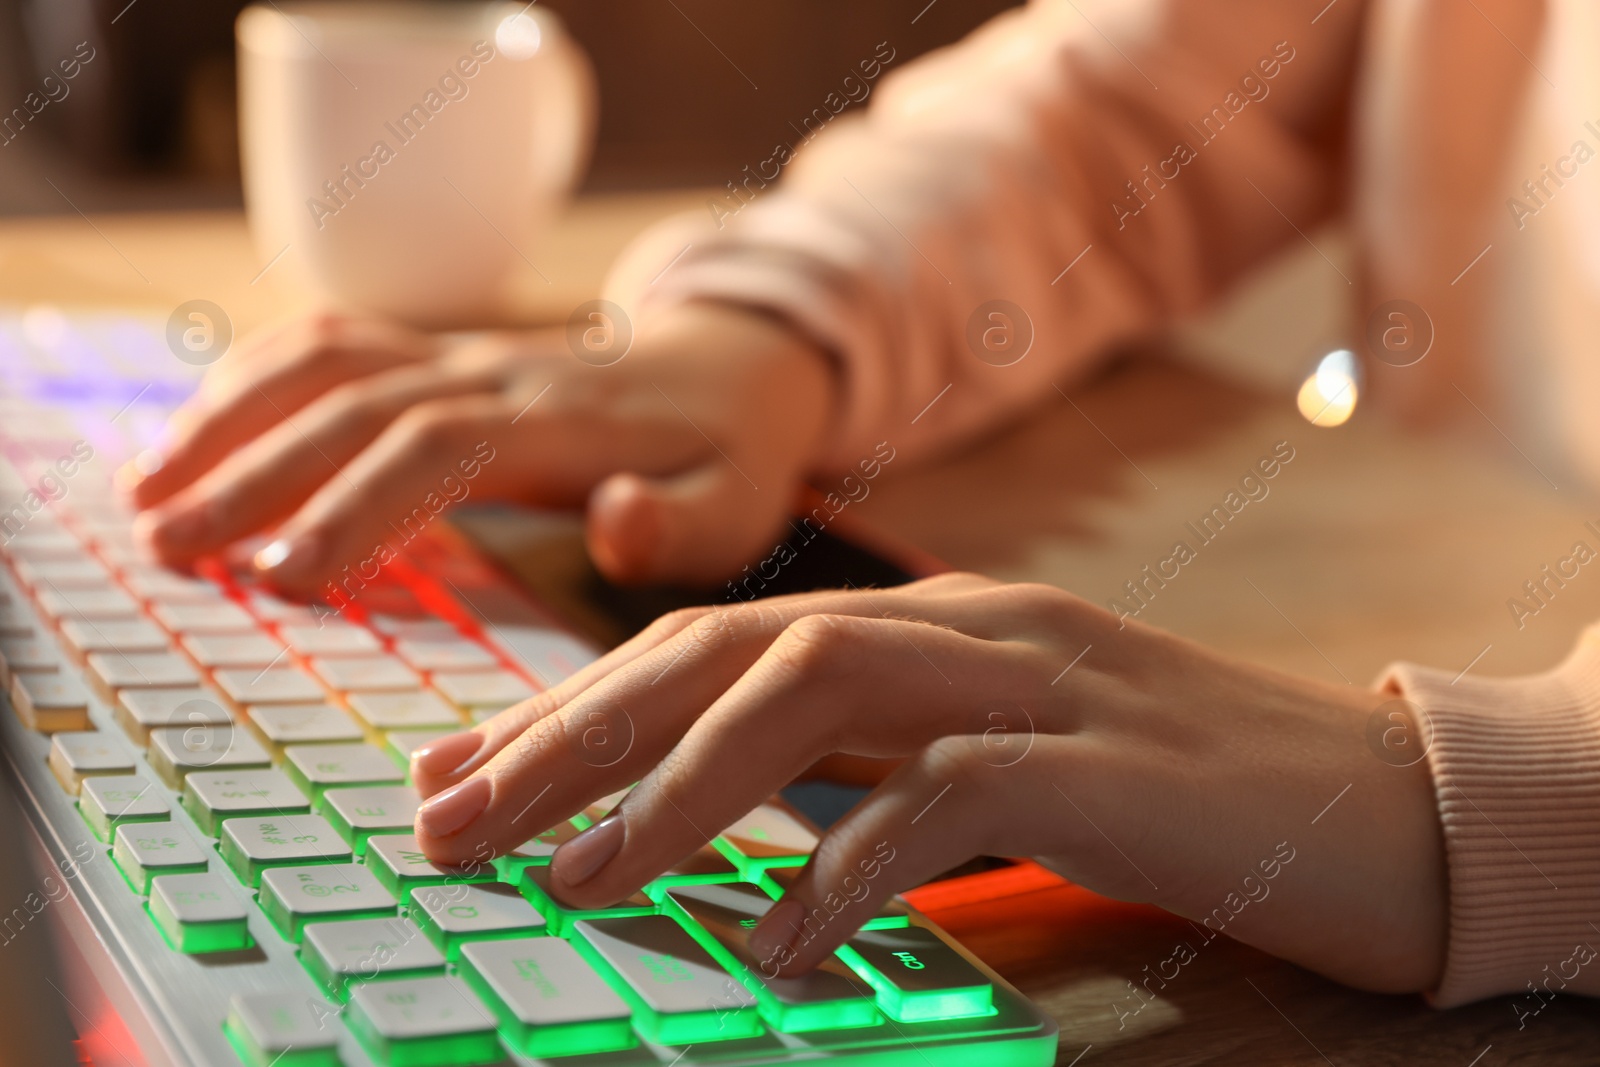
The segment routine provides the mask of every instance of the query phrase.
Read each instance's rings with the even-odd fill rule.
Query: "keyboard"
[[[4,762],[43,851],[61,868],[81,913],[78,951],[107,965],[147,1062],[260,1067],[560,1063],[618,1067],[772,1064],[799,1059],[888,1067],[1040,1067],[1055,1060],[1056,1024],[898,897],[822,967],[804,978],[767,980],[744,939],[817,843],[811,828],[780,804],[762,805],[630,899],[598,911],[567,910],[547,891],[552,852],[619,802],[618,793],[478,870],[438,868],[423,856],[411,831],[418,800],[406,779],[410,752],[430,739],[482,720],[574,672],[597,653],[505,580],[446,523],[434,523],[352,599],[314,606],[281,600],[220,560],[183,575],[151,567],[133,550],[129,513],[110,487],[113,469],[149,442],[200,373],[167,350],[161,321],[117,313],[35,308],[0,314],[0,680],[10,710],[0,712]]]

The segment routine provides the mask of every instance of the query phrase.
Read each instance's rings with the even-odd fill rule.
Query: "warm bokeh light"
[[[1314,373],[1307,377],[1298,391],[1297,405],[1301,415],[1314,425],[1321,427],[1333,427],[1345,423],[1354,412],[1359,397],[1358,367],[1353,353],[1347,350],[1337,350],[1330,353],[1320,361]]]

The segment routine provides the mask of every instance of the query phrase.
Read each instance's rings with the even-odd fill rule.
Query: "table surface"
[[[1270,488],[1154,598],[1142,619],[1262,664],[1325,679],[1365,685],[1394,658],[1493,675],[1541,670],[1557,662],[1586,623],[1600,616],[1600,578],[1580,574],[1520,630],[1506,604],[1541,567],[1565,555],[1600,511],[1595,495],[1562,477],[1554,485],[1492,428],[1447,440],[1414,436],[1362,414],[1340,429],[1314,429],[1296,415],[1292,398],[1246,388],[1166,352],[1152,350],[1072,389],[1072,405],[1051,392],[1033,414],[954,460],[884,473],[856,514],[958,566],[1006,579],[1045,581],[1103,603],[1176,540],[1280,440],[1297,453]],[[1439,1014],[1417,999],[1355,993],[1223,938],[1211,944],[1138,1014],[1120,1018],[1114,1006],[1193,930],[1158,910],[1103,901],[1073,887],[1046,887],[996,903],[941,908],[941,922],[1060,1021],[1060,1063],[1439,1063],[1459,1066],[1592,1059],[1600,1045],[1600,1007],[1561,997],[1520,1030],[1507,998]],[[125,305],[165,313],[182,301],[202,296],[224,306],[242,331],[283,313],[295,302],[264,268],[236,214],[0,220],[0,304]],[[704,195],[686,192],[584,198],[540,249],[538,260],[551,283],[522,289],[527,317],[557,321],[595,290],[607,262],[632,234],[661,214],[700,205]]]

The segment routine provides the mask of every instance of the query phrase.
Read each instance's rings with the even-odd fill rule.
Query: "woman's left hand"
[[[976,855],[1032,856],[1100,894],[1158,905],[1347,983],[1386,992],[1426,989],[1439,978],[1447,930],[1443,837],[1425,763],[1395,768],[1367,745],[1368,719],[1388,698],[1376,692],[1297,679],[1247,665],[1102,610],[1057,589],[956,574],[889,589],[835,591],[675,612],[560,685],[474,729],[436,741],[414,756],[413,777],[428,800],[415,823],[424,851],[437,862],[466,863],[509,850],[609,793],[639,782],[615,812],[555,852],[553,890],[574,907],[603,907],[626,897],[831,753],[904,761],[826,836],[794,884],[752,935],[752,947],[793,975],[818,964],[892,896]]]

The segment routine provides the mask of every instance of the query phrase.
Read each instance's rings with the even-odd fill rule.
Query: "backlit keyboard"
[[[744,940],[816,843],[811,831],[780,807],[763,805],[633,897],[605,910],[569,910],[547,891],[552,852],[620,800],[615,794],[479,870],[440,869],[423,856],[411,831],[418,800],[406,779],[410,752],[431,738],[466,727],[568,675],[595,654],[507,584],[441,523],[352,601],[337,607],[290,604],[214,565],[184,576],[148,566],[133,548],[128,513],[109,488],[112,469],[153,437],[167,412],[194,387],[197,372],[165,351],[158,324],[116,315],[35,310],[0,318],[0,682],[11,708],[0,727],[7,763],[46,853],[63,869],[82,914],[83,944],[107,957],[136,1019],[128,1021],[148,1061],[274,1067],[562,1062],[610,1067],[663,1067],[827,1059],[890,1067],[1050,1064],[1056,1052],[1055,1024],[901,901],[892,904],[825,965],[802,979],[766,980]]]

